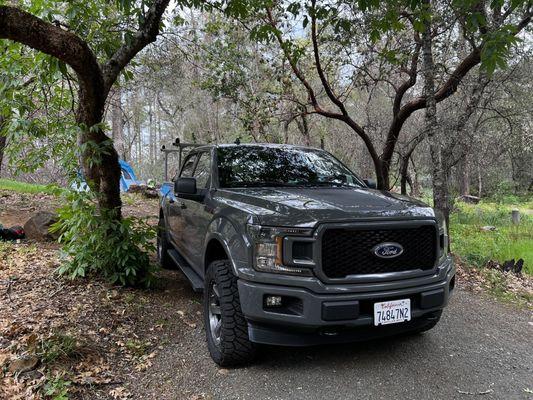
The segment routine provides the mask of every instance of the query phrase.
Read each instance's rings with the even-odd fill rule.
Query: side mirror
[[[375,180],[371,179],[364,179],[364,183],[368,186],[368,188],[372,189],[376,189],[377,187]]]
[[[184,199],[196,201],[200,202],[204,200],[205,194],[205,190],[197,190],[196,183],[196,178],[186,177],[182,177],[176,179],[174,186],[176,197]]]
[[[175,193],[179,195],[182,194],[196,194],[197,192],[196,184],[196,180],[195,178],[187,177],[178,177],[175,182],[174,189]]]

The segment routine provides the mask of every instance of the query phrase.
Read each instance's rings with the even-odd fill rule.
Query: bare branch
[[[138,30],[134,35],[132,40],[128,43],[123,45],[119,48],[102,68],[103,72],[106,92],[108,92],[120,73],[135,56],[144,48],[149,44],[156,41],[162,17],[170,0],[154,0],[151,4],[140,25]]]

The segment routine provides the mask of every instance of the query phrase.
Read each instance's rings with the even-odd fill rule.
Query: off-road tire
[[[158,261],[160,265],[163,269],[177,269],[169,254],[168,253],[170,246],[168,239],[168,233],[166,229],[165,223],[163,218],[160,218],[158,223],[157,242],[157,255]]]
[[[254,359],[256,350],[254,344],[249,340],[247,323],[242,312],[240,303],[237,280],[231,269],[231,263],[227,260],[213,261],[208,267],[205,278],[204,299],[204,319],[208,349],[213,360],[219,365],[225,367],[234,367],[249,363]],[[211,331],[209,311],[210,303],[210,294],[213,283],[217,287],[219,295],[220,315],[221,326],[220,331],[219,343],[217,344]]]

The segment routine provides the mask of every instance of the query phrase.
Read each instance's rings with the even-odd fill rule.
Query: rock
[[[8,370],[13,374],[18,373],[22,373],[30,371],[36,368],[40,360],[35,356],[25,356],[14,360],[10,362]]]
[[[467,203],[472,204],[478,204],[480,200],[480,198],[476,196],[468,195],[463,195],[459,197],[458,198],[457,200]]]
[[[44,211],[40,211],[34,215],[25,223],[24,228],[25,233],[27,238],[30,239],[40,241],[53,240],[57,240],[60,234],[56,233],[50,233],[49,229],[58,219],[56,214],[50,212]]]
[[[496,229],[496,227],[494,226],[482,226],[480,229],[483,231],[495,231]]]

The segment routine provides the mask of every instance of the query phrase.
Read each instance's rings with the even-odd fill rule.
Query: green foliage
[[[450,230],[452,251],[457,254],[468,263],[479,267],[483,266],[491,259],[502,263],[508,260],[524,258],[524,273],[533,274],[533,217],[528,214],[528,209],[522,209],[522,220],[519,226],[512,225],[511,218],[511,207],[492,203],[484,203],[474,206],[459,202],[455,204],[457,209],[451,216]],[[484,226],[493,226],[497,229],[493,231],[480,230]]]
[[[62,189],[55,185],[41,185],[22,182],[0,178],[0,190],[4,190],[13,191],[19,193],[31,193],[29,194],[42,193],[56,195],[60,194]]]
[[[54,377],[47,380],[44,386],[44,395],[48,398],[55,400],[68,400],[69,387],[71,386],[72,382],[64,379],[62,375],[58,375]]]
[[[69,358],[75,356],[77,353],[77,342],[75,338],[67,334],[56,333],[41,341],[37,354],[43,363],[52,363],[63,358]]]
[[[132,285],[143,285],[147,286],[151,283],[155,267],[150,261],[149,254],[155,250],[153,240],[156,235],[156,229],[148,224],[144,219],[128,217],[118,221],[112,213],[99,214],[95,196],[92,192],[84,193],[69,192],[66,196],[66,205],[59,209],[59,220],[52,229],[61,233],[59,241],[63,244],[62,252],[63,264],[57,271],[62,275],[66,275],[72,279],[94,275],[102,276],[113,284]]]
[[[494,191],[490,196],[490,200],[495,202],[499,204],[517,204],[533,200],[532,196],[526,193],[522,194],[518,192],[518,183],[510,181],[500,181]]]

